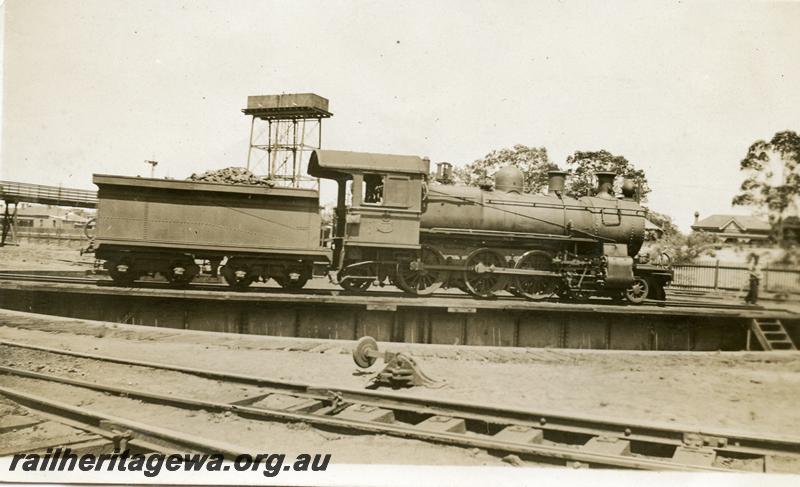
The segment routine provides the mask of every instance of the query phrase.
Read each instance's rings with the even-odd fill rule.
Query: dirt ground
[[[800,436],[800,408],[795,407],[800,396],[800,354],[789,352],[645,352],[520,349],[431,345],[379,344],[382,350],[406,351],[414,356],[427,374],[441,381],[441,388],[415,388],[403,393],[426,397],[499,405],[541,412],[604,417],[621,421],[660,422],[695,430],[723,429],[779,436]],[[107,355],[211,369],[342,388],[365,388],[371,376],[356,368],[350,354],[354,342],[237,335],[140,327],[0,311],[0,339]],[[380,360],[370,371],[379,370]],[[113,373],[102,380],[114,379]]]
[[[93,254],[80,255],[80,250],[64,247],[29,244],[28,243],[17,246],[8,246],[0,247],[0,270],[5,271],[80,271],[92,269],[94,258]]]

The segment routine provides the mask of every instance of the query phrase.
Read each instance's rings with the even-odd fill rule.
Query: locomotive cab
[[[382,266],[380,262],[393,262],[405,254],[419,250],[419,229],[424,181],[429,171],[429,160],[414,156],[364,153],[342,151],[316,150],[311,155],[308,172],[311,176],[334,180],[338,185],[333,238],[334,266],[338,272],[340,282],[353,284],[358,289],[366,288],[373,282],[383,283],[393,271],[392,264]]]

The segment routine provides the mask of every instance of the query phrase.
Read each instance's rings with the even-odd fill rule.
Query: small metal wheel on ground
[[[448,280],[449,272],[442,270],[428,269],[424,266],[440,265],[444,265],[446,260],[443,254],[436,249],[427,245],[423,245],[420,251],[419,257],[413,261],[402,261],[397,265],[396,276],[396,282],[398,287],[407,293],[418,295],[429,295],[433,293],[437,290]]]
[[[518,276],[514,278],[513,293],[531,300],[542,300],[551,296],[555,293],[558,286],[558,282],[554,277],[540,276]],[[544,251],[538,250],[532,250],[524,253],[516,263],[515,268],[523,270],[532,270],[550,272],[553,268],[551,255]]]
[[[364,336],[358,340],[353,351],[353,358],[355,363],[361,368],[368,368],[372,366],[377,359],[378,349],[377,343],[375,339],[369,336]]]
[[[625,298],[630,302],[634,304],[640,304],[646,299],[649,291],[649,287],[647,281],[642,278],[635,278],[632,284],[625,291]]]
[[[343,269],[338,274],[339,285],[344,289],[348,291],[365,291],[372,285],[374,278],[371,272],[371,267],[367,265],[351,265]]]
[[[464,279],[465,285],[471,294],[478,297],[485,298],[493,297],[495,293],[504,289],[508,281],[507,277],[489,271],[494,268],[503,268],[507,266],[505,256],[494,250],[487,248],[480,248],[470,253],[466,260],[465,264]]]

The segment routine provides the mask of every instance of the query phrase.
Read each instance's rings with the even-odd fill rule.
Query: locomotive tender
[[[599,184],[596,196],[574,199],[564,193],[565,172],[551,171],[547,195],[525,194],[523,173],[511,166],[496,172],[494,188],[478,188],[428,182],[430,161],[418,157],[322,150],[313,151],[307,172],[312,176],[336,181],[338,190],[330,247],[320,240],[319,196],[316,190],[250,187],[95,175],[95,182],[100,187],[97,228],[97,255],[116,281],[129,284],[142,275],[160,273],[174,284],[187,284],[199,269],[194,261],[205,260],[215,269],[222,262],[221,273],[230,285],[242,289],[257,279],[274,279],[285,288],[301,288],[311,276],[315,262],[324,262],[344,289],[361,292],[373,285],[393,284],[408,293],[423,296],[444,288],[456,288],[484,299],[505,291],[534,301],[556,295],[574,300],[603,295],[639,303],[646,298],[664,299],[664,287],[673,277],[669,268],[639,262],[637,255],[643,243],[646,210],[635,201],[632,185],[624,183],[622,198],[613,196],[614,173],[598,173]]]

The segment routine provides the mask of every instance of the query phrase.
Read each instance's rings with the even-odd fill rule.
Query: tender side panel
[[[275,248],[320,251],[319,238],[320,221],[317,198],[280,196],[242,192],[223,192],[146,187],[137,187],[131,184],[124,185],[100,184],[97,229],[97,238],[99,244],[124,242],[129,244],[162,245],[166,247],[195,247],[199,244],[204,246],[268,251]]]

